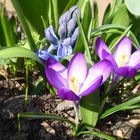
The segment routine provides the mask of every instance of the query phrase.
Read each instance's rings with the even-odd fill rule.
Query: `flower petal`
[[[79,98],[72,90],[65,88],[59,88],[58,90],[58,94],[62,99],[67,100],[76,101],[80,100],[80,96]]]
[[[110,75],[112,68],[112,64],[107,60],[103,60],[97,63],[92,67],[89,69],[89,72],[87,78],[85,82],[89,83],[93,80],[100,76],[103,76],[102,83],[100,84],[102,84],[107,80]]]
[[[47,68],[45,70],[46,76],[51,85],[58,89],[63,87],[67,87],[67,81],[62,77],[61,73],[54,70],[50,68],[45,67]]]
[[[37,53],[38,57],[39,57],[44,60],[47,60],[49,57],[49,55],[47,51],[45,50],[43,50],[39,49]]]
[[[113,54],[111,54],[105,50],[103,50],[102,52],[103,56],[102,54],[104,60],[106,60],[110,61],[113,67],[113,69],[117,69],[118,67],[114,58],[112,55]]]
[[[46,65],[46,69],[50,68],[57,72],[59,72],[61,76],[65,79],[67,79],[67,69],[63,66],[65,65],[63,65],[59,62],[51,58],[50,57],[47,61]]]
[[[84,84],[81,89],[80,92],[79,96],[85,96],[92,93],[98,88],[100,87],[103,77],[104,76],[100,76],[98,77],[89,83],[85,83],[87,82],[85,80]]]
[[[71,55],[73,50],[71,46],[60,46],[59,48],[58,46],[57,55],[60,59],[66,56]]]
[[[119,75],[130,78],[135,76],[137,72],[136,69],[128,66],[123,66],[125,67],[119,67],[115,72]]]
[[[61,39],[62,39],[66,38],[67,34],[67,30],[66,23],[61,23],[58,29],[58,33]]]
[[[110,53],[109,49],[108,48],[104,42],[100,37],[98,37],[95,44],[95,50],[100,59],[103,59],[103,50],[107,51],[106,52]],[[105,57],[105,56],[104,55],[104,57]]]
[[[85,58],[83,54],[81,53],[76,53],[72,58],[68,66],[68,76],[69,82],[71,77],[75,77],[76,79],[80,81],[80,83],[83,83],[87,75],[87,66]]]
[[[127,37],[126,37],[122,38],[122,39],[117,45],[114,52],[114,59],[115,59],[117,64],[118,64],[119,67],[123,66],[129,61],[131,53],[132,45],[131,44],[131,40]]]
[[[138,70],[139,68],[140,70],[140,49],[139,49],[133,53],[130,58],[128,65],[133,66],[131,67],[136,67],[134,68]]]
[[[52,25],[51,25],[46,29],[45,30],[45,35],[47,40],[52,43],[52,44],[57,45],[58,41],[58,40],[56,36]]]

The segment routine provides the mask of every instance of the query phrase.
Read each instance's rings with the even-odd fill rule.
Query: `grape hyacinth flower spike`
[[[78,16],[80,20],[81,18],[81,14],[79,8],[77,6],[73,6],[60,17],[59,21],[59,25],[58,32],[59,38],[56,36],[52,25],[51,25],[46,29],[45,30],[45,34],[46,38],[50,43],[51,44],[48,50],[39,50],[37,54],[41,59],[46,60],[49,58],[53,58],[58,61],[62,59],[64,57],[72,54],[79,32],[79,29],[76,21],[75,12]],[[56,55],[52,54],[52,53],[55,49],[56,51]]]
[[[109,61],[107,60],[103,60],[95,64],[95,65],[88,69],[84,55],[81,53],[76,53],[72,58],[69,63],[68,68],[65,68],[62,64],[55,60],[51,58],[48,59],[46,64],[45,73],[46,71],[46,76],[51,85],[55,87],[57,90],[58,94],[62,99],[67,100],[75,101],[79,101],[82,96],[85,96],[92,93],[104,83],[108,78],[112,69],[112,67]]]
[[[116,46],[114,52],[113,56],[107,46],[99,36],[96,41],[95,48],[96,52],[101,60],[109,60],[112,64],[114,69],[114,73],[117,75],[127,77],[134,77],[139,69],[140,69],[140,49],[131,54],[132,45],[131,42],[130,38],[126,37],[123,37]]]

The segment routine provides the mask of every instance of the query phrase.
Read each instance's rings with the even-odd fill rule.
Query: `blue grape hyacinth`
[[[62,59],[64,57],[72,54],[79,32],[79,29],[76,20],[75,13],[77,14],[79,19],[81,19],[81,14],[79,8],[77,6],[73,6],[60,17],[59,22],[58,33],[59,37],[57,37],[55,33],[52,25],[51,25],[46,29],[45,30],[45,35],[46,39],[50,42],[50,47],[47,49],[42,50],[40,49],[37,53],[40,58],[44,60],[47,60],[49,58],[53,58],[58,61]],[[56,55],[53,54],[54,51],[56,51]]]

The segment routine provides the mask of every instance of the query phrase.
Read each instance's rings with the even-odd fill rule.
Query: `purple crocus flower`
[[[84,55],[81,53],[76,53],[72,58],[69,63],[68,68],[66,68],[61,64],[57,61],[53,59],[49,58],[47,61],[46,66],[46,76],[51,85],[55,87],[57,89],[58,93],[58,94],[62,99],[74,101],[79,101],[80,97],[85,96],[92,93],[93,92],[107,80],[110,74],[112,67],[109,61],[108,60],[104,60],[97,63],[95,65],[88,69]]]
[[[128,77],[134,77],[136,75],[137,71],[140,67],[140,49],[139,49],[132,54],[131,55],[131,51],[132,47],[130,38],[126,37],[123,37],[116,46],[114,51],[113,56],[111,53],[108,47],[107,46],[99,36],[96,41],[95,48],[96,52],[101,60],[105,59],[109,60],[112,64],[114,68],[114,73],[121,76]]]

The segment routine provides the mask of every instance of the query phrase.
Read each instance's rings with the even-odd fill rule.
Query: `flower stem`
[[[74,106],[75,116],[75,122],[77,128],[79,124],[79,102],[74,102]]]

